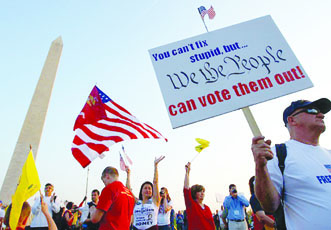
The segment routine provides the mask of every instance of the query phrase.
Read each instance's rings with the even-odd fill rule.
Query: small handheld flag
[[[123,144],[122,147],[123,154],[126,159],[129,163],[131,165],[134,163],[132,161],[126,153]]]
[[[196,146],[195,149],[198,153],[195,156],[190,162],[194,162],[192,161],[199,155],[202,150],[208,147],[210,142],[206,140],[198,138],[196,138],[196,141],[201,145]]]
[[[119,153],[120,157],[120,167],[122,171],[126,171],[125,170],[127,166],[124,161],[123,157],[122,157],[121,153]]]
[[[210,142],[206,140],[198,138],[196,138],[196,141],[201,145],[196,146],[195,149],[199,154],[203,149],[204,149],[209,146],[209,144]]]

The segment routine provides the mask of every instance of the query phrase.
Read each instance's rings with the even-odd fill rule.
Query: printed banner
[[[159,47],[149,50],[150,57],[152,61],[173,128],[182,126],[229,112],[302,90],[314,86],[310,80],[289,46],[270,16],[266,16],[249,21]]]

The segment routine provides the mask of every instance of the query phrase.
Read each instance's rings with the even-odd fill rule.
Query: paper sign
[[[152,61],[173,128],[175,128],[236,110],[242,108],[302,90],[314,86],[310,80],[289,46],[270,16],[266,16],[180,41],[149,50],[150,57]]]

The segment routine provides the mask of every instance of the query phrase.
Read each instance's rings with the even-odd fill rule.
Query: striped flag
[[[199,12],[203,20],[204,20],[204,17],[207,13],[209,17],[209,19],[213,19],[214,18],[216,14],[212,6],[207,10],[206,9],[204,6],[200,6],[198,9]]]
[[[123,155],[124,155],[126,159],[129,163],[130,164],[132,165],[134,163],[132,161],[126,153],[123,145],[122,146]]]
[[[126,165],[122,156],[120,152],[119,155],[120,153],[120,166],[121,170],[125,171]]]
[[[97,87],[95,86],[91,92],[84,107],[76,120],[74,127],[74,131],[76,131],[72,146],[72,153],[75,158],[84,168],[99,156],[101,156],[103,152],[108,151],[110,146],[116,143],[126,140],[142,138],[162,138],[166,140],[159,132],[146,124],[141,122],[125,109],[112,100]]]

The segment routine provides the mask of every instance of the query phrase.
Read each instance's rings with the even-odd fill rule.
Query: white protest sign
[[[310,80],[289,46],[270,16],[266,16],[249,21],[208,33],[159,47],[149,50],[150,57],[152,61],[173,128],[182,126],[219,115],[305,89],[314,86]]]

